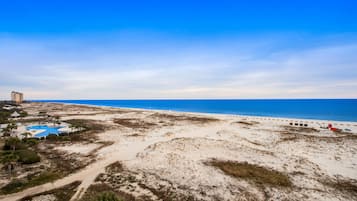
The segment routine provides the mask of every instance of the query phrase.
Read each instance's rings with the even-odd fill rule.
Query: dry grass
[[[357,198],[357,180],[339,180],[335,181],[329,180],[322,180],[324,181],[319,181],[323,184],[330,187],[335,189],[344,193],[350,194],[352,197]]]
[[[139,119],[131,118],[126,118],[120,119],[118,118],[113,120],[114,122],[115,123],[128,128],[137,129],[150,129],[156,126],[157,126],[157,124],[149,122],[144,121]]]
[[[26,201],[31,200],[36,197],[42,195],[50,195],[48,194],[54,195],[57,199],[58,200],[65,201],[69,201],[76,191],[76,189],[80,184],[82,182],[78,181],[76,181],[72,183],[56,189],[42,193],[26,197],[21,199],[20,201]]]
[[[106,167],[106,172],[111,173],[118,173],[123,171],[123,167],[121,163],[118,161],[116,162],[115,162],[111,164]]]
[[[316,129],[315,128],[307,127],[301,127],[287,126],[283,126],[283,128],[284,130],[289,132],[304,133],[317,133],[320,131]]]
[[[104,122],[99,121],[84,119],[70,119],[72,120],[68,120],[64,121],[66,122],[77,128],[82,128],[82,130],[72,133],[68,135],[63,134],[57,137],[54,141],[54,142],[59,141],[67,141],[76,142],[81,141],[79,142],[92,141],[97,139],[96,133],[97,134],[103,132],[108,129],[108,126],[103,123]]]
[[[104,125],[99,121],[92,120],[86,119],[73,119],[64,121],[76,127],[80,128],[84,128],[86,132],[87,131],[96,132],[101,132],[106,130],[106,126]]]
[[[253,182],[258,185],[267,185],[283,187],[291,187],[292,185],[291,181],[290,181],[288,176],[283,174],[283,173],[260,166],[252,164],[246,163],[242,163],[230,161],[217,161],[216,160],[206,163],[207,164],[218,168],[227,174],[234,177],[248,180]]]
[[[93,184],[89,187],[84,195],[80,200],[81,201],[97,201],[97,196],[105,192],[110,192],[116,194],[119,199],[119,200],[126,201],[133,201],[137,200],[135,197],[127,193],[120,191],[116,191],[111,187],[109,185],[105,184],[101,183],[103,184]]]
[[[253,121],[236,121],[238,122],[234,122],[232,123],[245,125],[247,126],[251,126],[259,124],[259,122]]]
[[[149,116],[151,117],[175,122],[182,121],[189,122],[199,124],[211,123],[220,121],[218,119],[206,117],[200,117],[181,115],[176,115],[160,113],[156,113]]]
[[[1,188],[0,190],[0,194],[8,194],[18,192],[24,190],[24,189],[39,185],[54,181],[58,179],[62,176],[60,173],[52,171],[46,171],[39,174],[28,175],[26,178],[19,179],[15,179]]]
[[[40,146],[37,146],[36,150],[41,156],[44,160],[44,161],[48,161],[50,164],[50,169],[52,169],[64,176],[75,172],[83,168],[94,161],[94,156],[92,155],[87,156],[89,157],[85,157],[75,153],[70,154],[64,153],[66,152],[56,150],[48,144],[44,144]]]
[[[342,135],[329,135],[323,136],[307,134],[300,133],[288,131],[284,130],[286,131],[277,131],[281,136],[279,142],[277,143],[280,143],[290,141],[302,140],[306,141],[310,143],[320,142],[323,141],[327,143],[343,143],[347,141],[345,140],[357,140],[357,135],[350,134]]]

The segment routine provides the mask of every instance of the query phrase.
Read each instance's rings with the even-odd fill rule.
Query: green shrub
[[[60,178],[61,176],[60,174],[53,172],[44,172],[37,176],[28,176],[27,179],[22,180],[18,180],[16,179],[12,181],[6,185],[2,187],[0,191],[2,194],[6,194],[18,192],[22,190],[30,187],[35,186],[54,181],[55,180]]]
[[[1,193],[6,194],[16,192],[20,190],[21,190],[24,185],[24,181],[16,179],[13,180],[9,183],[5,185],[5,186],[1,188]]]
[[[67,136],[63,136],[61,137],[62,141],[71,141],[71,138]]]
[[[7,110],[5,110],[1,108],[0,109],[0,124],[4,124],[9,122],[8,119],[9,117],[10,119],[11,112]]]
[[[59,137],[55,134],[49,134],[46,138],[46,140],[53,141],[57,141]]]
[[[26,138],[28,139],[23,139],[23,142],[27,144],[27,145],[31,147],[37,145],[39,141],[39,139],[37,138]]]
[[[6,150],[22,150],[27,148],[25,143],[24,143],[20,140],[17,138],[12,137],[7,139],[6,139],[3,149]]]
[[[25,111],[21,111],[19,112],[20,116],[20,117],[24,117],[28,116],[28,113]]]
[[[30,179],[27,185],[28,186],[33,186],[40,185],[46,183],[51,182],[55,180],[60,178],[62,176],[59,173],[55,172],[44,172],[39,175],[38,176],[29,178]]]
[[[31,150],[19,150],[18,152],[17,150],[18,157],[19,155],[19,160],[17,160],[23,164],[32,164],[38,162],[40,162],[40,158],[37,154],[37,153]]]
[[[111,192],[104,192],[100,194],[99,194],[96,199],[96,201],[121,201],[117,196],[115,193]]]

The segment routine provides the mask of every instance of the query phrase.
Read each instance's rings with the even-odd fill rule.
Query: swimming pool
[[[43,132],[41,132],[35,135],[34,137],[45,137],[49,135],[50,134],[54,134],[58,135],[60,133],[59,129],[64,127],[59,126],[61,127],[52,127],[45,125],[37,125],[33,126],[28,126],[26,129],[30,131],[31,130],[43,130]]]

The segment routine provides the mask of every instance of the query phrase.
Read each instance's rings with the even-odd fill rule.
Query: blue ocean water
[[[357,99],[273,99],[263,100],[259,99],[249,100],[218,100],[206,99],[204,100],[43,100],[40,102],[55,102],[60,103],[83,104],[99,106],[106,106],[126,108],[140,108],[147,109],[168,110],[190,112],[229,114],[260,116],[278,117],[325,120],[348,121],[357,122]]]

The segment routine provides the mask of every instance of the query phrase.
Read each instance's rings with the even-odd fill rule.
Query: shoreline
[[[327,124],[332,123],[340,125],[348,124],[352,125],[357,128],[357,121],[347,121],[337,120],[315,119],[311,119],[287,117],[283,117],[263,116],[248,115],[232,114],[220,113],[198,112],[181,111],[175,110],[156,109],[138,108],[124,107],[106,106],[100,105],[86,104],[74,103],[52,102],[44,102],[30,101],[31,104],[31,102],[38,103],[50,103],[67,105],[84,106],[98,108],[120,109],[125,109],[139,111],[147,111],[162,112],[179,113],[195,115],[221,116],[222,117],[235,117],[248,118],[262,120],[269,120],[286,121],[303,122],[318,123]]]

